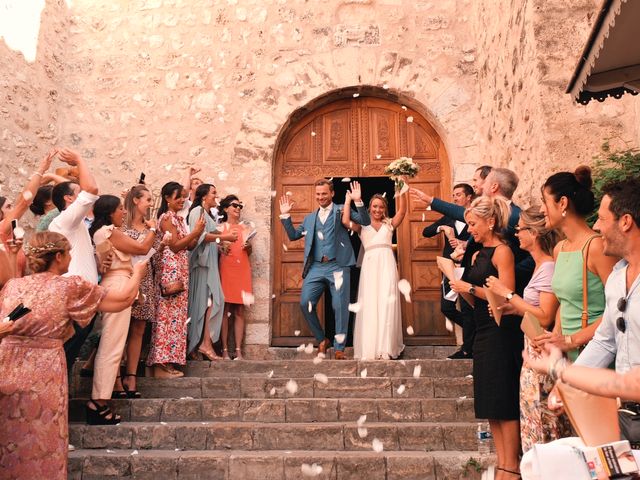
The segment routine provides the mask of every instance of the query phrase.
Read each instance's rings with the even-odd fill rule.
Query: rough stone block
[[[434,398],[454,398],[464,396],[468,398],[473,397],[473,379],[467,378],[442,378],[434,380]]]
[[[259,425],[254,428],[253,439],[253,449],[258,450],[342,450],[343,446],[343,431],[341,425],[299,425],[283,424],[281,425]]]
[[[373,399],[344,399],[340,398],[338,407],[339,413],[339,419],[342,421],[357,421],[361,415],[367,415],[367,422],[378,421],[378,407],[377,400]]]
[[[83,470],[83,479],[92,479],[120,478],[129,476],[131,471],[130,459],[124,459],[119,456],[106,454],[104,455],[90,455],[84,459]]]
[[[175,427],[171,425],[136,425],[133,429],[133,446],[137,449],[177,449],[175,435]]]
[[[252,430],[250,425],[246,424],[221,424],[217,425],[208,425],[207,449],[248,450],[253,450]]]
[[[83,436],[82,448],[95,449],[101,448],[118,449],[126,449],[132,447],[132,431],[128,428],[115,425],[111,426],[87,426]]]
[[[396,457],[392,455],[388,455],[386,459],[387,475],[387,480],[436,480],[434,458],[421,455]]]
[[[169,480],[177,478],[177,466],[178,460],[175,456],[163,455],[164,452],[152,456],[148,455],[139,455],[131,456],[131,473],[135,479],[150,480],[167,479]]]
[[[285,403],[281,400],[243,400],[240,402],[241,420],[247,422],[277,422],[284,423],[286,418],[285,411]]]
[[[334,397],[339,398],[359,398],[363,397],[370,398],[388,398],[392,396],[391,391],[391,380],[386,378],[354,378],[350,379],[337,379],[326,384],[316,382],[314,389],[314,397],[330,398]]]
[[[254,457],[238,456],[231,456],[229,459],[229,479],[257,480],[282,480],[284,477],[284,462],[281,456],[258,456]]]
[[[338,400],[334,399],[287,399],[285,404],[286,412],[286,422],[334,422],[338,420]]]
[[[242,396],[246,398],[309,398],[313,397],[313,379],[297,378],[293,380],[297,383],[298,391],[294,394],[289,393],[285,388],[289,379],[281,378],[274,378],[268,379],[247,377],[241,379],[241,384]],[[271,395],[271,388],[275,388],[274,395]]]
[[[159,422],[160,420],[162,410],[165,399],[141,399],[131,402],[131,421],[138,422],[144,421],[153,422]]]
[[[228,462],[228,457],[222,455],[217,452],[208,452],[204,454],[200,452],[184,452],[177,461],[178,478],[181,480],[199,480],[203,479],[212,480],[227,480]]]
[[[207,447],[208,427],[199,423],[195,425],[192,424],[188,425],[179,425],[175,427],[176,448],[183,450],[206,450]]]
[[[400,449],[405,450],[431,451],[438,450],[443,450],[443,436],[441,427],[436,424],[420,424],[414,425],[402,425],[398,426],[398,433]]]
[[[173,378],[169,379],[159,378],[138,378],[138,387],[144,398],[178,398],[187,396],[195,398],[199,398],[202,396],[201,379],[197,378],[181,377],[183,378]]]
[[[240,378],[229,378],[217,377],[215,378],[202,378],[202,398],[232,398],[240,396]]]
[[[476,420],[474,408],[474,399],[465,399],[463,400],[459,399],[456,400],[457,410],[457,414],[456,421],[470,421],[472,422]]]
[[[83,458],[79,456],[72,456],[70,455],[68,459],[67,472],[67,480],[81,480],[82,478],[83,462]]]
[[[430,398],[421,400],[423,421],[428,422],[449,422],[456,421],[457,417],[457,409],[456,400],[450,399],[436,399]]]
[[[399,400],[401,399],[385,400],[380,399],[377,403],[378,407],[378,419],[382,422],[418,422],[422,420],[422,408],[419,400]]]
[[[433,398],[434,380],[430,378],[412,378],[396,378],[392,379],[393,383],[392,394],[393,392],[393,397],[403,399],[414,399]],[[403,384],[405,388],[403,393],[398,393],[398,389]]]
[[[167,399],[164,403],[161,415],[161,420],[169,422],[172,421],[199,421],[202,419],[201,400],[179,399]]]
[[[240,400],[216,399],[202,399],[202,421],[236,421],[240,420]]]
[[[452,450],[471,451],[477,449],[477,444],[476,433],[477,429],[476,424],[450,424],[442,426],[444,441],[444,446],[445,450]]]
[[[336,457],[338,478],[341,480],[360,480],[364,479],[371,480],[386,480],[386,474],[385,457],[381,454],[375,456],[363,457],[356,456],[352,457]]]
[[[366,423],[362,426],[367,429],[367,437],[361,438],[358,432],[358,427],[355,425],[348,425],[344,427],[344,447],[346,451],[355,450],[372,451],[372,441],[376,438],[382,442],[384,450],[394,451],[399,449],[398,434],[396,426],[369,424]]]

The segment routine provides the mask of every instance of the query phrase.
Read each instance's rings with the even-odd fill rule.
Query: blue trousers
[[[341,267],[334,260],[326,263],[314,262],[311,267],[303,283],[300,301],[302,313],[317,341],[320,342],[325,339],[325,333],[322,328],[317,313],[317,304],[326,286],[330,287],[332,302],[335,318],[335,327],[336,335],[344,334],[343,342],[339,342],[334,338],[334,348],[338,351],[343,351],[345,347],[349,318],[348,308],[350,295],[350,267]],[[342,272],[343,283],[339,290],[336,290],[334,272]],[[309,311],[309,303],[311,303],[311,311]]]

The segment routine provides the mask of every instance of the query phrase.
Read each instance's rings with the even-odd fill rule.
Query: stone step
[[[293,347],[271,347],[265,348],[259,345],[246,345],[243,354],[245,358],[251,360],[296,360],[307,357],[303,352],[299,352]],[[438,346],[406,346],[402,358],[405,359],[443,359],[458,350],[458,347],[452,345]],[[353,358],[353,348],[349,347],[344,350],[348,358]],[[312,341],[311,339],[307,339],[299,338],[300,343]],[[331,348],[328,355],[333,356],[334,352]]]
[[[366,433],[364,438],[360,437],[356,422],[311,423],[205,422],[170,422],[150,423],[126,422],[112,426],[90,426],[82,424],[69,424],[69,442],[77,448],[97,449],[226,450],[230,449],[262,451],[273,450],[300,450],[365,451],[370,450],[374,437],[382,442],[385,450],[422,451],[448,451],[471,450],[477,447],[476,432],[477,424],[472,422],[444,423],[417,422],[397,423],[378,422],[374,423],[365,422]]]
[[[322,466],[322,472],[314,478],[325,480],[442,480],[458,479],[479,480],[481,476],[480,470],[490,467],[496,461],[493,455],[481,456],[475,451],[447,452],[443,451],[421,452],[384,451],[379,453],[371,451],[349,452],[310,451],[306,452],[278,451],[258,452],[236,451],[191,451],[141,450],[137,452],[130,450],[77,450],[69,454],[69,480],[120,479],[161,480],[297,480],[307,477],[302,474],[302,464],[315,464]]]
[[[111,402],[112,408],[126,421],[144,422],[201,421],[234,422],[321,422],[354,421],[366,413],[368,422],[420,422],[441,422],[474,421],[473,399],[431,398],[417,400],[412,398],[376,399],[352,399],[348,398],[332,399],[310,398],[266,399],[151,399],[117,400]],[[84,422],[86,399],[72,399],[69,406],[69,419],[73,422]]]
[[[290,361],[282,360],[258,361],[240,361],[234,362],[226,361],[189,361],[185,370],[185,375],[195,377],[218,377],[264,375],[272,374],[273,378],[298,377],[312,376],[316,373],[322,373],[331,376],[337,377],[360,376],[362,371],[366,369],[367,376],[374,377],[408,377],[413,375],[415,367],[420,366],[422,377],[463,377],[472,373],[472,364],[471,360],[414,359],[410,360],[390,361],[364,361],[348,360],[344,361],[324,360],[317,364],[313,364],[312,355],[310,359]]]
[[[366,378],[356,377],[340,377],[332,378],[325,384],[316,380],[312,377],[293,378],[299,388],[293,395],[285,387],[290,378],[242,377],[187,377],[171,379],[149,378],[138,378],[138,388],[144,398],[277,398],[439,398],[472,397],[473,379],[465,377],[440,378],[370,377]],[[80,378],[71,393],[72,397],[86,398],[91,392],[91,378]],[[398,389],[403,384],[405,388],[403,393],[398,393]]]

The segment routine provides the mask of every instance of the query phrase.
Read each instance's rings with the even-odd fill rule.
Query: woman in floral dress
[[[35,274],[22,278],[9,280],[0,293],[0,319],[4,317],[22,302],[31,312],[14,322],[13,331],[0,342],[0,363],[2,370],[0,377],[0,473],[1,478],[26,478],[56,480],[67,480],[68,429],[68,402],[67,369],[62,343],[73,335],[73,321],[84,327],[90,322],[96,311],[115,312],[125,309],[133,302],[146,269],[146,262],[137,265],[132,276],[122,290],[106,290],[77,276],[64,277],[71,259],[69,242],[63,235],[51,232],[40,232],[33,236],[26,250],[29,267]],[[106,407],[99,410],[99,415],[107,417],[113,414]]]
[[[158,302],[155,321],[152,326],[150,349],[146,365],[154,367],[154,376],[167,378],[183,376],[182,372],[176,369],[172,364],[186,365],[186,357],[189,273],[188,258],[188,249],[194,248],[205,227],[205,222],[202,217],[197,221],[193,231],[189,234],[184,219],[177,213],[184,208],[183,186],[176,182],[168,182],[161,190],[162,201],[158,212],[160,235],[161,239],[168,232],[167,247],[162,251],[158,271],[161,293]]]

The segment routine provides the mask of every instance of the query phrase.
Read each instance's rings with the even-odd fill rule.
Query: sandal
[[[198,349],[197,352],[201,354],[204,358],[210,361],[216,361],[222,359],[213,350],[209,352],[204,350]]]
[[[154,372],[153,376],[156,378],[175,378],[183,376],[183,373],[176,370],[172,369],[165,365],[161,364],[156,364],[153,368],[153,372]]]
[[[123,386],[123,390],[113,390],[112,392],[111,399],[125,399],[127,398],[127,394],[125,390],[124,389],[124,384]],[[121,378],[119,374],[116,378],[116,383]]]
[[[226,348],[224,348],[223,351],[223,360],[231,360],[231,358],[228,353],[228,349]]]
[[[139,391],[135,389],[131,390],[125,384],[123,380],[122,384],[124,391],[126,395],[126,398],[133,399],[137,399],[142,398],[142,396]],[[132,377],[137,378],[137,374],[126,374],[123,376],[124,378],[128,377]]]
[[[91,399],[89,404],[85,405],[86,411],[87,424],[92,425],[115,425],[120,423],[121,417],[110,410],[110,408],[106,405],[101,406],[92,399]],[[94,405],[95,409],[90,407],[90,405]]]
[[[515,471],[500,467],[496,467],[496,470],[500,470],[507,473],[514,475],[516,475],[516,478],[522,478],[521,475],[521,474],[519,471]]]

